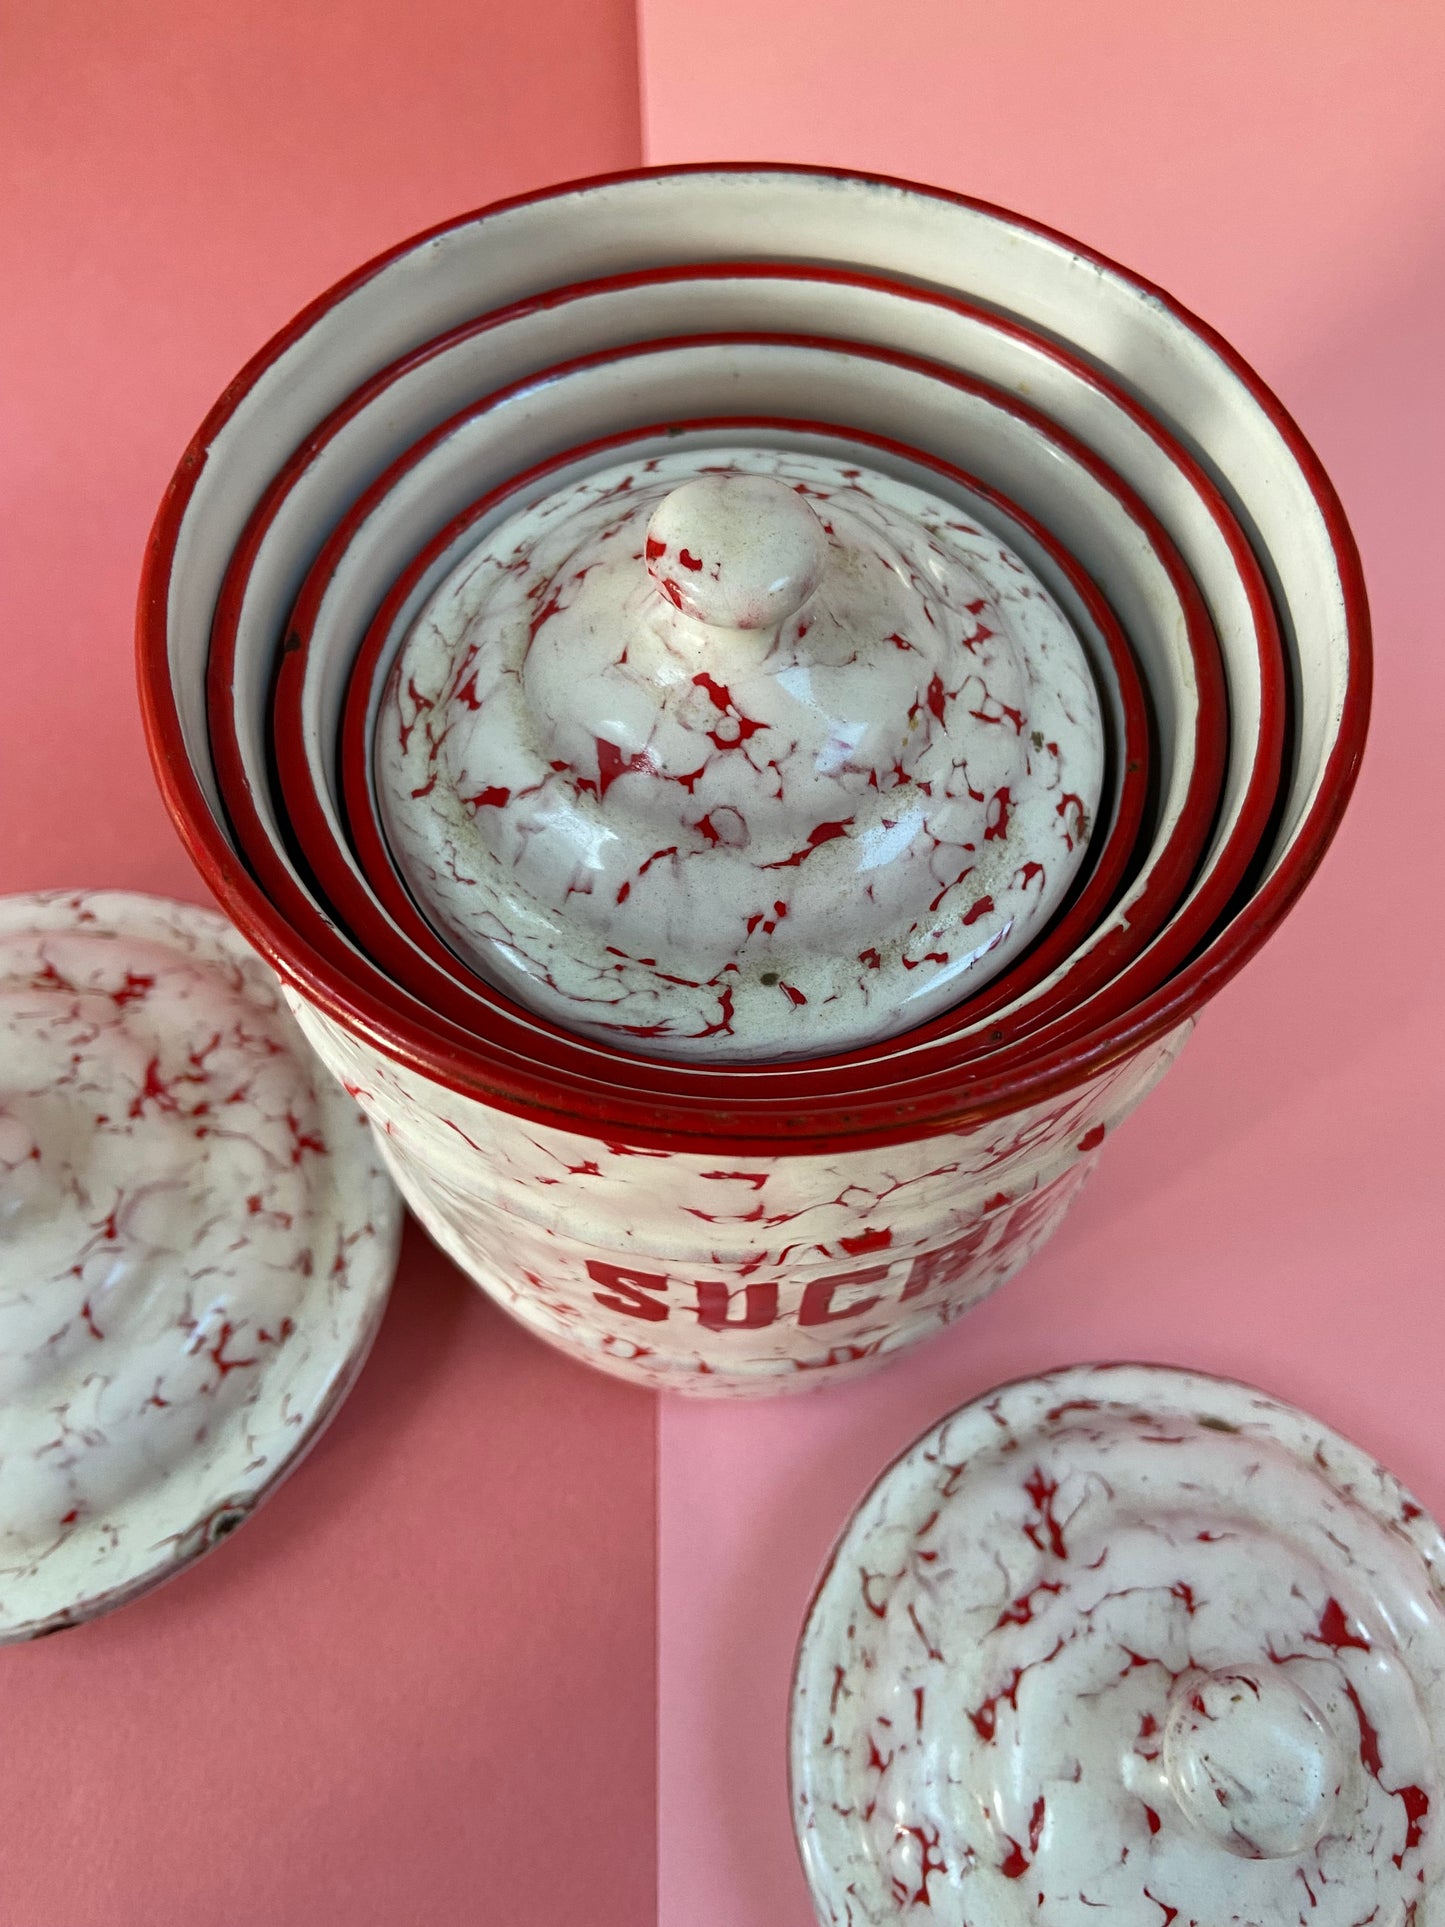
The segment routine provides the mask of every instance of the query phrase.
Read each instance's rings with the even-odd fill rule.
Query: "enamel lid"
[[[832,1927],[925,1920],[937,1927],[1295,1927],[1436,1927],[1444,1917],[1441,1745],[1445,1738],[1445,1544],[1437,1527],[1389,1473],[1317,1421],[1244,1386],[1160,1367],[1081,1367],[1007,1386],[959,1410],[894,1463],[866,1498],[836,1548],[802,1636],[794,1685],[791,1750],[795,1826],[818,1917]]]
[[[402,1210],[359,1110],[314,1060],[284,1005],[276,979],[223,920],[210,911],[114,892],[0,898],[0,1642],[52,1632],[120,1604],[175,1572],[236,1528],[311,1444],[352,1383],[383,1311],[395,1266]]]
[[[740,447],[678,453],[593,473],[497,524],[430,599],[403,642],[381,707],[374,764],[379,806],[395,860],[423,912],[469,967],[528,1006],[573,1030],[645,1054],[725,1063],[829,1054],[893,1035],[970,996],[1044,930],[1080,866],[1101,794],[1105,744],[1087,656],[1059,607],[1015,554],[963,510],[910,485],[835,458]]]

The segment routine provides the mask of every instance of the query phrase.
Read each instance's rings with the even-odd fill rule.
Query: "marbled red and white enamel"
[[[1009,330],[1087,370],[1110,370],[1127,343],[1130,393],[1158,423],[1171,423],[1231,487],[1270,570],[1290,638],[1299,700],[1292,767],[1247,912],[1203,932],[1173,977],[1138,1003],[1101,1012],[1095,1029],[962,1087],[935,1082],[903,1114],[853,1093],[735,1121],[716,1133],[719,1150],[792,1149],[794,1115],[808,1125],[795,1140],[843,1149],[842,1104],[878,1136],[937,1126],[946,1112],[983,1130],[1004,1109],[1023,1110],[1182,1026],[1265,942],[1313,873],[1339,822],[1358,770],[1370,703],[1370,623],[1358,557],[1337,497],[1294,422],[1231,347],[1155,287],[1074,241],[978,201],[896,180],[752,163],[656,170],[550,190],[473,212],[395,247],[325,293],[247,364],[207,417],[166,490],[149,547],[138,620],[142,707],[158,782],[189,850],[222,903],[310,1002],[440,1091],[560,1118],[598,1136],[620,1126],[649,1146],[705,1139],[712,1111],[667,1094],[598,1093],[569,1065],[528,1067],[395,999],[284,903],[279,911],[242,862],[218,799],[205,707],[206,637],[228,562],[283,450],[399,368],[421,360],[480,308],[528,302],[540,315],[577,271],[624,277],[639,288],[659,265],[699,260],[825,263],[840,280],[786,313],[788,326],[894,346],[952,368],[983,367],[946,329],[883,314],[852,328],[841,282],[949,290],[1009,319]],[[1094,446],[1120,448],[1099,438],[1100,397],[988,361],[1001,387],[1047,394],[1050,412]],[[376,469],[354,459],[338,469],[328,514],[312,531],[311,550]],[[1123,469],[1177,532],[1182,525],[1131,456]],[[395,419],[398,440],[424,432],[429,422],[404,410]],[[733,309],[729,325],[766,325],[763,305]],[[485,362],[494,382],[518,375]],[[633,315],[625,339],[644,333]]]
[[[925,1920],[952,1927],[1436,1927],[1445,1906],[1441,1742],[1445,1735],[1445,1540],[1393,1477],[1320,1423],[1245,1387],[1156,1366],[1078,1367],[1005,1387],[956,1412],[896,1462],[868,1495],[834,1551],[799,1646],[790,1743],[795,1826],[819,1921],[835,1927]]]
[[[360,1367],[388,1295],[400,1230],[400,1201],[377,1158],[363,1118],[316,1066],[285,1010],[275,979],[225,921],[210,912],[129,894],[21,896],[0,901],[0,1641],[53,1631],[120,1603],[164,1578],[233,1529],[310,1445]]]
[[[428,602],[396,661],[377,730],[377,792],[388,836],[418,902],[469,965],[523,1002],[583,1035],[651,1055],[726,1063],[831,1054],[896,1034],[959,1002],[995,975],[1046,925],[1080,866],[1103,788],[1103,729],[1086,655],[1052,597],[998,537],[912,485],[821,455],[737,447],[614,466],[545,498],[495,529]]]
[[[1050,1237],[1100,1156],[1107,1135],[1153,1088],[1183,1046],[1189,1025],[1064,1094],[983,1126],[879,1148],[783,1157],[646,1149],[516,1116],[423,1079],[287,991],[300,1025],[321,1056],[373,1120],[385,1159],[413,1211],[449,1256],[517,1318],[577,1358],[646,1385],[704,1395],[767,1394],[839,1381],[868,1369],[947,1325],[1021,1267]]]

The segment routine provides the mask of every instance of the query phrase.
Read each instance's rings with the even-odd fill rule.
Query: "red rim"
[[[515,1043],[475,1027],[487,1016],[525,1030],[530,1061],[576,1076],[578,1064],[597,1064],[604,1078],[625,1067],[630,1085],[661,1098],[711,1096],[698,1087],[721,1078],[786,1081],[788,1102],[815,1096],[835,1099],[869,1087],[881,1063],[916,1048],[927,1055],[908,1066],[912,1081],[938,1070],[957,1077],[957,1066],[983,1052],[996,1053],[1026,1029],[1029,1011],[963,1046],[948,1043],[957,1015],[861,1052],[761,1070],[747,1066],[719,1069],[620,1055],[545,1023],[482,985],[462,992],[448,970],[411,954],[402,980],[414,994],[409,1000],[353,950],[342,967],[355,987],[365,969],[395,1022],[406,1022],[405,1001],[428,1026],[439,1016],[469,1037],[473,1049],[516,1051]],[[1194,581],[1152,513],[1096,456],[1027,406],[952,371],[887,351],[849,344],[847,353],[892,365],[913,367],[963,392],[978,393],[1063,450],[1121,502],[1130,520],[1148,536],[1186,613],[1200,702],[1188,799],[1166,858],[1157,865],[1147,900],[1137,912],[1149,935],[1178,904],[1207,842],[1218,802],[1227,745],[1227,692],[1213,629]],[[219,783],[243,848],[275,899],[285,898],[290,924],[340,959],[346,946],[331,923],[290,874],[261,823],[242,765],[229,687],[212,690],[212,738]],[[328,538],[289,623],[282,671],[303,653],[326,582],[357,528],[405,470],[466,422],[514,394],[578,368],[604,365],[678,344],[646,343],[578,358],[511,383],[437,426],[372,483]],[[1237,882],[1257,843],[1257,827],[1242,816],[1213,872],[1212,888],[1191,919],[1190,942],[1197,942]],[[238,548],[239,571],[228,578],[213,640],[212,664],[220,663],[228,683],[236,623],[251,557],[265,531],[251,529]],[[1134,946],[1132,927],[1107,934],[1086,966],[1098,982],[1120,967]],[[741,340],[812,346],[812,337],[681,337],[681,346],[696,347]],[[1278,773],[1266,747],[1254,783],[1265,810],[1273,801]],[[1038,1021],[1079,993],[1072,987],[1051,992]],[[1267,682],[1272,629],[1260,641],[1261,677]],[[261,513],[269,520],[280,500],[268,494]]]
[[[273,711],[279,784],[300,843],[322,887],[366,949],[413,991],[421,988],[404,974],[416,955],[391,925],[398,925],[415,944],[437,945],[447,974],[466,987],[477,980],[442,944],[401,883],[377,817],[370,783],[367,714],[378,667],[399,612],[417,581],[438,556],[517,487],[580,458],[630,445],[669,429],[684,433],[720,428],[741,432],[760,429],[845,438],[851,447],[884,448],[955,482],[1012,518],[1038,541],[1073,585],[1104,639],[1120,695],[1124,734],[1112,751],[1117,777],[1117,808],[1083,886],[1017,964],[951,1012],[952,1025],[981,1018],[1038,983],[1071,954],[1114,898],[1136,846],[1149,779],[1149,725],[1142,681],[1118,620],[1090,578],[1030,516],[959,468],[881,438],[809,421],[740,417],[666,424],[587,444],[480,500],[452,521],[398,577],[366,635],[351,673],[342,717],[340,773],[347,829],[375,899],[339,851],[321,808],[300,728],[300,697],[312,625],[332,570],[319,560],[298,599],[294,624],[302,645],[282,664]],[[944,1033],[938,1025],[911,1030],[910,1045]],[[393,922],[378,913],[378,898]]]
[[[1277,798],[1285,716],[1284,671],[1275,615],[1259,564],[1221,494],[1200,465],[1114,382],[1057,344],[957,297],[897,285],[852,270],[808,268],[772,263],[715,263],[688,265],[603,278],[549,291],[544,304],[530,302],[502,309],[459,325],[375,376],[356,396],[369,398],[416,363],[521,312],[536,312],[539,305],[554,306],[597,292],[686,279],[786,279],[875,289],[975,320],[1002,333],[1026,341],[1031,349],[1077,374],[1130,418],[1184,475],[1212,517],[1229,551],[1248,600],[1258,639],[1261,711],[1257,753],[1248,791],[1230,841],[1230,850],[1217,867],[1212,888],[1193,906],[1152,969],[1143,965],[1129,981],[1129,996],[1144,995],[1207,938],[1209,927],[1232,895],[1231,872],[1237,882],[1262,836]],[[1050,992],[1047,1002],[994,1029],[976,1048],[952,1060],[961,1063],[1039,1031],[1052,1014],[1074,1026],[1071,1010],[1087,1008],[1086,1023],[1102,1023],[1124,1006],[1113,1001],[1083,1006],[1078,999],[1103,986],[1156,933],[1163,918],[1151,916],[1147,904],[1131,911],[1129,927],[1101,944],[1109,968],[1071,978]],[[392,916],[448,976],[467,984],[475,983],[422,918],[403,887],[394,878],[384,840],[370,834],[369,811],[353,807],[349,827],[371,881]],[[910,1044],[921,1045],[1002,1007],[1008,999],[985,990],[971,1002],[966,1016],[958,1010],[910,1033]],[[350,532],[408,462],[404,455],[377,481],[338,528]],[[367,920],[364,948],[386,943],[385,961],[401,971],[403,983],[415,956],[408,947],[392,950],[392,932],[376,936],[377,922]],[[354,397],[314,433],[305,447],[312,450],[357,412]],[[514,385],[517,389],[551,374],[625,351],[611,350],[594,357],[582,357]],[[857,1062],[864,1052],[811,1061],[814,1071]],[[469,1026],[476,1006],[470,1001],[460,1010],[450,1001],[442,1007]],[[954,375],[960,385],[986,387],[931,364],[922,364],[943,375]],[[432,434],[436,440],[471,411],[462,411]],[[314,567],[319,570],[326,554],[339,554],[344,538],[325,550]],[[347,893],[345,913],[350,921],[354,890]],[[321,847],[329,846],[329,831],[321,824]],[[309,624],[302,629],[302,650],[309,644]],[[303,783],[300,799],[303,809],[311,803]],[[362,918],[375,910],[363,896]],[[218,727],[229,732],[231,717],[221,717]],[[1070,447],[1076,446],[1063,430],[1053,429]],[[1200,850],[1196,848],[1186,867],[1191,871]],[[413,987],[429,998],[432,985],[422,991],[420,981]],[[907,363],[910,358],[889,350],[894,358]],[[1183,885],[1167,906],[1172,912]],[[876,437],[875,445],[888,446],[887,438]],[[487,992],[482,1001],[492,1005],[493,993]],[[306,605],[304,591],[297,611]]]
[[[222,905],[268,959],[326,1014],[399,1063],[465,1097],[642,1147],[712,1150],[724,1145],[742,1155],[839,1151],[972,1126],[1049,1099],[1139,1051],[1192,1016],[1246,962],[1295,901],[1327,849],[1355,784],[1368,724],[1372,678],[1369,614],[1358,554],[1337,496],[1311,448],[1286,410],[1244,360],[1213,330],[1159,288],[1054,230],[978,199],[898,179],[786,164],[737,163],[629,170],[521,196],[441,225],[386,252],[322,294],[251,360],[204,420],[167,488],[148,542],[137,610],[138,679],[143,721],[159,785],[186,847]],[[1273,871],[1230,923],[1170,981],[1117,1020],[1016,1072],[937,1082],[926,1090],[889,1089],[861,1105],[835,1107],[825,1118],[778,1117],[745,1102],[726,1103],[709,1111],[634,1102],[613,1091],[520,1090],[438,1044],[418,1052],[391,1031],[383,1012],[354,1010],[303,953],[226,842],[188,758],[169,668],[167,633],[168,589],[185,512],[212,445],[257,380],[330,309],[413,248],[486,217],[595,186],[711,174],[716,177],[769,175],[850,181],[970,210],[1061,248],[1134,292],[1194,334],[1254,401],[1296,462],[1321,516],[1339,576],[1345,615],[1347,674],[1338,723],[1312,799]]]

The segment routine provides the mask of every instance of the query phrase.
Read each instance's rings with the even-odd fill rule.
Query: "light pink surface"
[[[115,1617],[0,1656],[0,1922],[5,1927],[165,1927],[165,1923],[380,1927],[492,1919],[537,1927],[563,1920],[637,1927],[654,1909],[654,1402],[570,1365],[504,1320],[412,1231],[392,1307],[354,1396],[307,1466],[215,1557]],[[143,750],[131,663],[134,589],[149,523],[175,460],[215,395],[270,332],[330,280],[409,231],[489,198],[637,158],[634,45],[628,0],[541,0],[513,10],[422,0],[403,14],[374,0],[195,8],[167,0],[6,8],[0,50],[0,608],[6,698],[0,718],[0,890],[103,884],[200,898],[202,890],[163,814]]]
[[[664,1404],[660,1526],[660,1927],[805,1927],[812,1917],[792,1846],[783,1767],[790,1654],[817,1569],[850,1507],[890,1457],[949,1408],[1001,1379],[1065,1361],[1135,1356],[1235,1374],[1308,1406],[1376,1452],[1437,1510],[1445,1508],[1445,1320],[1439,1118],[1445,1094],[1445,995],[1436,730],[1445,705],[1439,614],[1445,383],[1438,348],[1445,295],[1445,9],[1347,4],[1162,8],[1133,0],[1035,0],[991,10],[972,4],[737,0],[725,10],[641,0],[647,158],[772,158],[874,167],[977,193],[1058,224],[1160,281],[1230,335],[1293,409],[1338,483],[1363,548],[1379,643],[1377,709],[1363,780],[1342,836],[1302,904],[1265,952],[1207,1013],[1180,1064],[1108,1150],[1090,1190],[1044,1256],[953,1332],[876,1380],[808,1403],[742,1408]]]

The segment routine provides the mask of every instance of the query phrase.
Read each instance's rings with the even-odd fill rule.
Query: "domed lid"
[[[402,1212],[359,1111],[315,1062],[285,1008],[274,977],[215,913],[125,893],[0,898],[0,1642],[54,1630],[110,1608],[159,1581],[234,1529],[307,1448],[348,1388],[380,1319],[394,1268]]]
[[[956,507],[879,473],[818,456],[744,447],[677,454],[600,472],[496,526],[434,596],[404,642],[381,709],[376,756],[379,805],[398,866],[428,918],[473,969],[523,1002],[576,1031],[649,1054],[726,1062],[825,1054],[894,1034],[969,996],[1042,931],[1080,865],[1103,783],[1103,725],[1085,654],[1061,611],[1016,555]]]
[[[864,1501],[836,1549],[802,1637],[795,1681],[791,1746],[795,1825],[819,1920],[853,1927],[925,1918],[941,1927],[1071,1927],[1096,1918],[1134,1927],[1254,1927],[1307,1920],[1309,1927],[1431,1927],[1442,1893],[1441,1742],[1445,1735],[1445,1546],[1438,1528],[1389,1474],[1319,1423],[1242,1386],[1159,1367],[1080,1368],[1010,1385],[956,1412],[894,1464]]]

